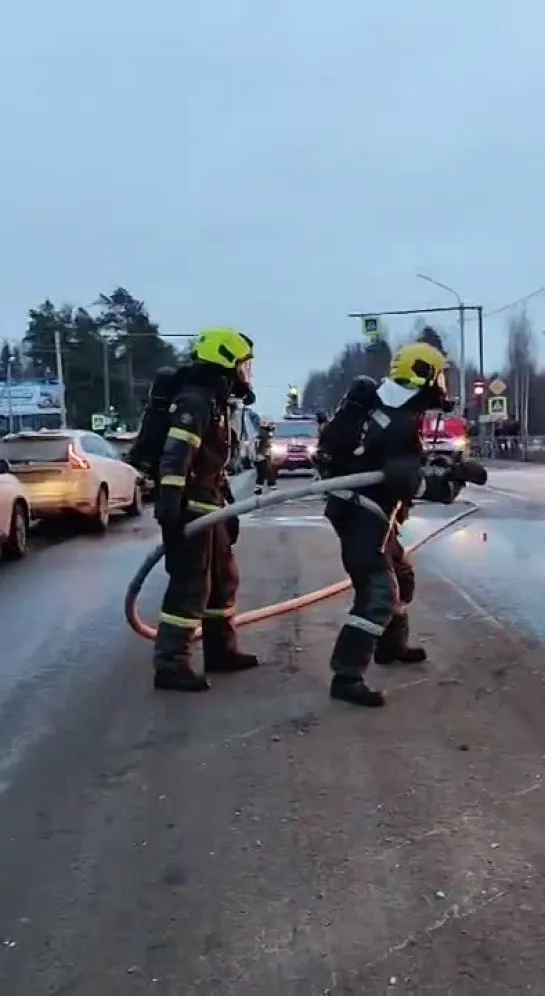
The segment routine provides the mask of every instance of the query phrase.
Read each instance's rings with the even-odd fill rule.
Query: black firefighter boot
[[[236,632],[231,619],[216,616],[203,619],[203,652],[205,673],[213,673],[226,674],[250,670],[260,665],[259,659],[254,655],[238,651]]]
[[[331,665],[334,674],[330,688],[331,698],[360,706],[375,708],[385,705],[384,692],[369,688],[363,676],[373,653],[375,639],[369,634],[352,626],[345,624],[340,632],[333,650]]]
[[[210,686],[205,676],[194,672],[190,665],[193,636],[193,631],[170,626],[165,623],[160,623],[155,643],[154,660],[154,689],[188,692],[196,692],[208,690]]]
[[[407,612],[393,616],[383,635],[377,642],[375,650],[375,661],[378,665],[385,666],[397,663],[413,664],[426,662],[427,654],[423,647],[414,646],[408,646],[409,628]]]

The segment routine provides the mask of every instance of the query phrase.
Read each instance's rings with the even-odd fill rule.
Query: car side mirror
[[[11,467],[7,459],[0,457],[0,474],[5,474],[11,472]]]

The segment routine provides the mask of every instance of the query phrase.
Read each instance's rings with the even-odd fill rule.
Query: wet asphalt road
[[[27,562],[0,568],[0,993],[4,996],[120,996],[150,992],[172,996],[324,996],[543,993],[545,888],[543,687],[540,550],[545,510],[535,476],[531,500],[481,490],[481,510],[475,518],[418,555],[420,598],[412,619],[431,656],[429,666],[379,676],[393,690],[387,709],[369,715],[327,701],[327,659],[344,607],[342,599],[243,633],[244,644],[260,653],[264,666],[254,674],[216,680],[211,693],[199,699],[157,694],[150,690],[150,645],[136,638],[123,624],[122,601],[126,580],[157,538],[152,520],[118,521],[104,538],[78,537],[53,543],[39,539]],[[241,604],[244,608],[280,600],[336,580],[340,575],[336,543],[315,502],[303,502],[248,519],[240,542]],[[414,517],[409,532],[417,539],[448,513],[428,508]],[[156,612],[164,578],[158,570],[144,593],[143,610],[150,619]],[[520,482],[503,478],[497,486],[520,491]]]
[[[516,466],[507,470],[494,468],[489,471],[489,488],[466,488],[462,496],[479,504],[479,512],[454,531],[445,535],[439,543],[427,545],[420,555],[419,564],[443,577],[447,577],[488,614],[500,622],[513,626],[540,640],[545,640],[545,616],[543,594],[545,583],[545,467]],[[425,535],[433,522],[444,520],[444,510],[421,506],[406,530],[407,540],[417,539]]]

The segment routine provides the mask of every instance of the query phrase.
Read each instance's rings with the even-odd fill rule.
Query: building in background
[[[61,428],[61,394],[58,381],[54,380],[43,381],[31,380],[23,380],[9,384],[5,381],[0,381],[0,434],[4,435],[9,431],[20,431],[24,429]]]

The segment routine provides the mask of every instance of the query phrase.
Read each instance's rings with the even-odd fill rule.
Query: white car
[[[19,559],[26,555],[28,544],[30,520],[30,509],[28,497],[23,486],[16,476],[11,473],[11,468],[6,460],[0,459],[0,546],[4,556],[10,559]]]
[[[257,433],[250,409],[245,407],[240,401],[233,399],[230,405],[230,417],[231,427],[236,437],[236,450],[231,453],[231,472],[236,473],[242,470],[249,469],[254,466],[257,453]]]
[[[0,442],[0,457],[5,459],[23,484],[29,500],[32,518],[41,519],[77,514],[87,519],[96,531],[103,532],[107,528],[112,511],[122,510],[133,516],[140,515],[142,508],[141,477],[137,470],[127,464],[108,442],[99,435],[90,431],[68,430],[44,430],[6,435]]]

